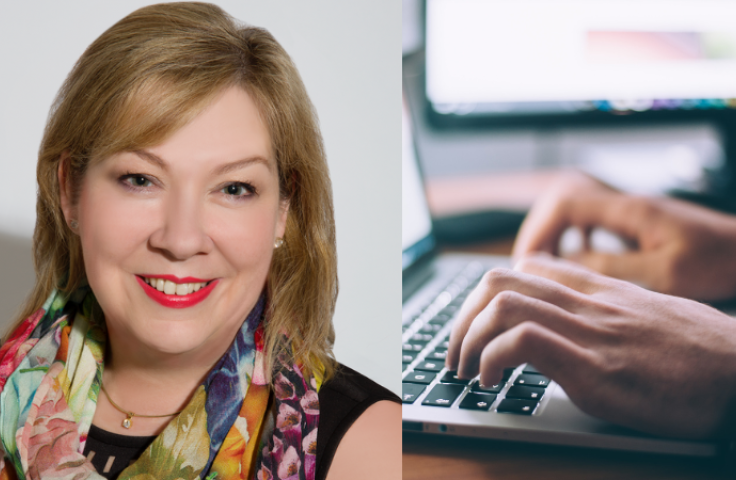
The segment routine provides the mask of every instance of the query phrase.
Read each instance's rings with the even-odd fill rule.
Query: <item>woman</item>
[[[38,281],[19,324],[0,351],[0,435],[6,455],[0,478],[207,478],[305,478],[376,475],[376,457],[398,454],[398,407],[388,393],[331,359],[332,317],[337,289],[334,232],[330,185],[318,127],[300,77],[283,49],[263,29],[238,27],[221,9],[208,4],[186,3],[145,7],[120,21],[89,46],[63,86],[49,120],[39,155],[37,225],[33,243]]]

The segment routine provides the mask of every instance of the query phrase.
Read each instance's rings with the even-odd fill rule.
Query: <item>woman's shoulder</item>
[[[365,412],[367,416],[380,416],[385,409],[379,402],[394,402],[400,406],[400,398],[389,390],[363,375],[344,365],[339,365],[334,375],[322,385],[319,391],[320,413],[317,441],[317,453],[316,457],[317,469],[317,479],[325,479],[338,447],[348,431]],[[392,435],[396,434],[400,435],[400,422],[397,421],[395,427],[398,432],[386,432]],[[361,421],[356,427],[364,428]]]
[[[319,391],[320,406],[329,416],[333,415],[333,406],[339,410],[345,410],[349,406],[356,408],[366,403],[371,404],[381,400],[388,400],[400,403],[399,397],[391,391],[375,382],[369,378],[342,364],[338,364],[338,368],[330,379],[323,384]]]

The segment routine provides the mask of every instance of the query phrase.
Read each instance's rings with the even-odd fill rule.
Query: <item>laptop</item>
[[[659,453],[701,456],[712,456],[720,453],[719,444],[656,437],[614,425],[586,414],[573,404],[559,385],[544,376],[533,365],[522,365],[504,370],[503,380],[499,385],[482,386],[477,378],[470,381],[458,379],[453,372],[448,372],[444,365],[452,323],[466,297],[478,283],[483,274],[494,267],[511,265],[509,257],[438,253],[412,132],[409,112],[405,103],[403,115],[402,188],[402,256],[403,278],[402,337],[402,369],[403,431],[429,434],[460,436]]]

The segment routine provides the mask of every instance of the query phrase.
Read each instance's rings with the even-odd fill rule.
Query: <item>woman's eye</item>
[[[224,187],[222,191],[226,194],[231,196],[244,197],[252,195],[255,193],[255,189],[251,186],[247,184],[243,183],[233,183]]]
[[[123,180],[131,186],[139,188],[143,188],[151,186],[152,182],[146,176],[142,175],[128,175]]]

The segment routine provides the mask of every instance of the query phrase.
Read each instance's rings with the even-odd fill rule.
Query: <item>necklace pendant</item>
[[[127,429],[131,428],[132,424],[132,415],[128,414],[128,416],[123,420],[122,425],[123,427]]]

